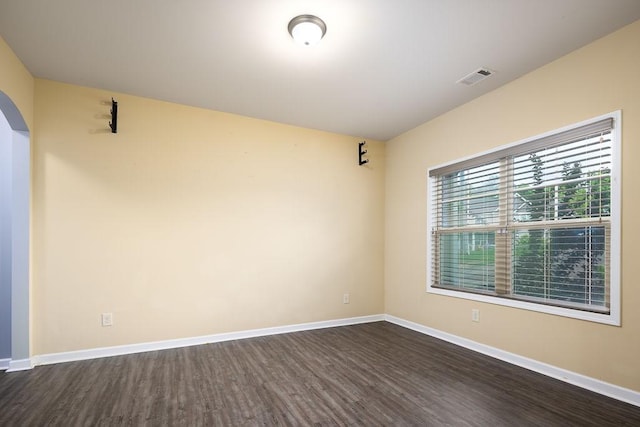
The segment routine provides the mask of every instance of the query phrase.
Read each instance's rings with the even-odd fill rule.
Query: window
[[[620,113],[616,112],[541,136],[429,170],[430,189],[429,208],[431,219],[428,238],[429,260],[429,292],[511,306],[599,322],[619,325],[619,169],[618,158]]]

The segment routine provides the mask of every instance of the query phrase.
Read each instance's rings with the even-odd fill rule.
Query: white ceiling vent
[[[468,86],[472,86],[481,81],[494,74],[494,71],[487,68],[480,68],[458,80],[456,83],[463,84]]]

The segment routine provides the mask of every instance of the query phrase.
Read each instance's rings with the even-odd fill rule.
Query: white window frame
[[[499,305],[577,319],[617,326],[621,326],[621,306],[620,259],[621,237],[620,233],[621,215],[621,122],[621,110],[613,112],[509,144],[429,168],[427,175],[428,182],[427,195],[428,210],[427,247],[427,289],[428,293]],[[608,314],[592,312],[569,308],[479,294],[436,287],[432,286],[432,264],[433,256],[431,231],[435,223],[436,214],[432,196],[435,189],[437,178],[431,177],[429,171],[496,152],[506,148],[518,146],[539,139],[594,123],[608,118],[613,118],[612,140],[611,204],[610,224],[611,228],[610,263],[610,310]]]

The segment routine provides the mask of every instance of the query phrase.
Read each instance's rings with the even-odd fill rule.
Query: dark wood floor
[[[554,426],[575,426],[640,425],[640,408],[617,401],[385,322],[310,331],[124,356],[38,367],[30,371],[0,374],[0,426],[151,425],[227,426],[260,425],[351,425]]]

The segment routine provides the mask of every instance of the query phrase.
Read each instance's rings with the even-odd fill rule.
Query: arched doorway
[[[0,356],[3,360],[8,360],[7,371],[14,371],[32,368],[30,358],[29,271],[30,211],[29,207],[30,193],[30,134],[25,121],[17,107],[7,95],[0,91],[0,111],[4,117],[0,138],[0,223],[0,235],[2,239],[0,250],[0,289],[7,304],[0,306],[0,315],[6,328],[5,319],[10,325],[4,332],[5,340],[0,349],[4,349],[5,356]],[[5,339],[8,334],[10,339]]]

